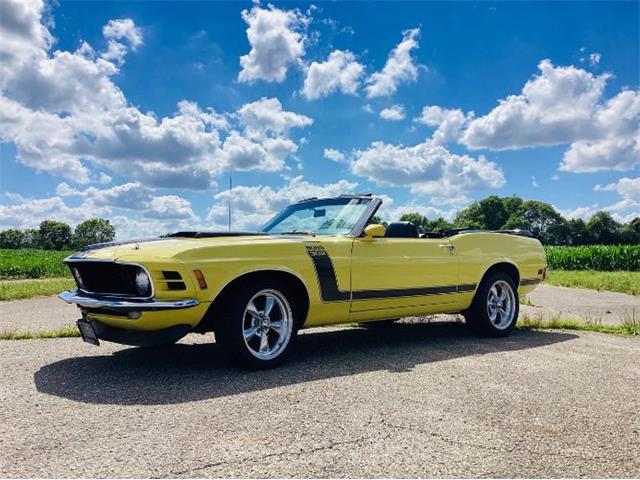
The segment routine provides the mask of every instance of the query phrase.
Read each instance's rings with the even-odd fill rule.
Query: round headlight
[[[136,287],[138,295],[144,296],[149,295],[150,291],[150,280],[147,274],[143,270],[139,270],[136,274],[135,279]]]

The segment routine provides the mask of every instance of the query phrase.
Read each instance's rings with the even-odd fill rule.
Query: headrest
[[[385,237],[398,238],[418,238],[419,236],[418,229],[413,223],[409,222],[395,222],[389,224],[386,229]]]

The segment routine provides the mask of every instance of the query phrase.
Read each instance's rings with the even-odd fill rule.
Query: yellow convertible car
[[[527,294],[543,280],[547,264],[540,241],[521,231],[498,232],[458,229],[435,233],[421,233],[412,223],[369,224],[383,200],[369,195],[346,195],[333,198],[304,200],[285,208],[257,232],[179,232],[163,238],[93,245],[65,259],[77,283],[77,290],[60,293],[61,300],[79,305],[83,317],[77,322],[84,341],[98,345],[100,340],[140,346],[171,344],[191,332],[215,332],[216,340],[237,363],[251,367],[269,367],[281,361],[291,349],[300,328],[350,322],[389,322],[405,316],[461,312],[473,331],[501,337],[514,328],[519,312],[519,294]]]

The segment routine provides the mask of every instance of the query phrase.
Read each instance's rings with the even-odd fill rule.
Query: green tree
[[[557,237],[557,232],[561,231],[560,224],[565,222],[562,216],[549,204],[538,201],[529,200],[523,202],[516,212],[510,217],[504,227],[510,229],[517,228],[529,230],[544,243],[553,240]],[[555,234],[550,238],[549,233]]]
[[[502,200],[505,207],[506,213],[507,211],[508,216],[507,220],[519,210],[524,202],[523,199],[514,195],[509,197],[504,197]]]
[[[522,199],[516,196],[506,197],[499,197],[494,195],[486,198],[478,202],[473,203],[461,211],[457,213],[454,224],[463,227],[473,227],[490,230],[498,230],[504,228],[507,222],[521,207],[523,203]]]
[[[568,225],[570,230],[570,244],[575,245],[587,245],[593,243],[592,238],[585,222],[583,219],[577,218],[579,219],[572,219],[568,221]]]
[[[505,224],[509,217],[508,213],[506,210],[503,200],[498,196],[492,195],[480,201],[479,204],[483,228],[490,230],[499,230]]]
[[[40,247],[44,249],[55,250],[62,250],[69,247],[71,243],[71,229],[69,225],[61,222],[51,220],[47,220],[40,223],[38,234]]]
[[[38,229],[25,229],[23,232],[25,236],[25,248],[39,248],[40,244],[39,237],[39,233]]]
[[[546,232],[545,236],[547,244],[552,245],[567,245],[571,244],[571,236],[572,232],[571,228],[569,224],[566,220],[562,219],[562,220],[549,226]]]
[[[595,243],[599,244],[608,245],[619,243],[618,230],[620,228],[620,224],[614,220],[610,213],[605,211],[599,211],[591,217],[591,218],[587,223],[588,230]]]
[[[25,248],[26,244],[26,238],[24,232],[18,229],[8,229],[0,232],[0,248],[10,249],[14,249]]]
[[[629,224],[640,236],[640,217],[635,217]]]
[[[400,217],[400,221],[405,221],[410,222],[417,226],[421,230],[426,231],[426,228],[429,222],[426,217],[416,212],[406,213]]]
[[[424,230],[428,232],[436,232],[451,228],[454,226],[442,217],[438,217],[437,219],[430,221],[427,220]]]
[[[454,220],[454,224],[459,227],[485,228],[484,225],[484,218],[479,202],[472,202],[469,206],[462,210],[457,213]]]
[[[640,243],[640,234],[629,224],[621,225],[617,232],[617,243],[627,245],[631,245]]]
[[[109,220],[96,218],[92,218],[81,223],[76,226],[73,236],[73,243],[76,248],[80,248],[92,244],[112,241],[115,237],[115,229]]]

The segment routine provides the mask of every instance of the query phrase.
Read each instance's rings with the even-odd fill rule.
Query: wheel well
[[[483,280],[490,275],[495,273],[500,272],[504,273],[511,277],[514,282],[517,290],[520,280],[520,275],[517,267],[511,263],[505,262],[501,262],[491,266],[485,273],[482,279]]]
[[[292,292],[294,297],[295,307],[298,311],[298,327],[300,327],[305,323],[309,308],[309,298],[307,290],[303,282],[296,276],[287,272],[276,270],[264,270],[247,273],[238,277],[226,285],[218,295],[214,299],[202,320],[194,330],[201,333],[214,330],[217,317],[223,306],[232,293],[241,288],[248,283],[253,283],[261,281],[271,281],[275,280],[284,283]]]

